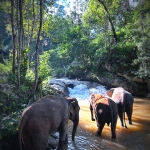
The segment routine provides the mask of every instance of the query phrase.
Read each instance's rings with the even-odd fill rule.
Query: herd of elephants
[[[48,143],[48,137],[52,134],[57,131],[59,132],[59,140],[57,150],[68,150],[68,121],[69,119],[73,121],[72,141],[74,141],[76,131],[78,126],[79,120],[79,115],[80,107],[78,103],[77,99],[69,97],[66,98],[53,95],[49,95],[44,97],[37,101],[32,104],[23,111],[20,117],[19,128],[18,134],[19,138],[20,149],[33,150],[46,150]],[[98,130],[97,131],[97,135],[101,135],[105,123],[110,124],[111,122],[111,128],[112,138],[115,139],[116,137],[116,129],[117,119],[119,115],[121,125],[127,128],[125,120],[125,111],[126,113],[130,124],[132,124],[132,120],[133,104],[134,100],[132,94],[121,87],[116,88],[112,88],[106,92],[108,96],[101,94],[91,94],[89,99],[89,103],[91,114],[91,120],[96,122]]]

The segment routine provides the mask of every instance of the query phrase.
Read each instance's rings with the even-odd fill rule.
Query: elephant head
[[[76,99],[72,98],[64,98],[52,95],[48,96],[46,96],[35,102],[25,109],[22,113],[20,119],[19,129],[18,134],[19,132],[19,137],[20,149],[22,150],[22,143],[23,143],[26,149],[29,150],[34,150],[32,149],[41,150],[45,150],[47,146],[48,136],[57,131],[59,132],[59,141],[57,150],[67,150],[68,148],[68,140],[67,136],[68,130],[68,119],[70,119],[74,122],[72,134],[72,140],[74,140],[76,130],[78,125],[79,119],[79,110],[80,108]]]
[[[69,106],[70,110],[69,108],[70,111],[70,115],[69,118],[72,122],[73,120],[73,124],[72,137],[72,141],[74,141],[74,139],[77,128],[79,121],[79,113],[80,107],[79,107],[77,99],[69,97],[67,97],[67,100],[72,102],[69,102],[70,106],[69,104],[70,108]]]

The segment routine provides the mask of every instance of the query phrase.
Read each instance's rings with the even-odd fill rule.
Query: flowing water
[[[102,86],[97,86],[94,88],[92,87],[90,88],[83,84],[75,86],[72,90],[69,87],[70,95],[70,96],[75,97],[77,98],[80,106],[80,117],[79,124],[75,138],[75,142],[72,142],[71,137],[72,123],[73,122],[69,121],[69,132],[68,137],[69,135],[69,140],[68,149],[71,150],[150,150],[150,99],[138,98],[134,97],[133,118],[133,125],[129,125],[127,119],[126,121],[128,129],[125,128],[120,126],[120,120],[117,121],[116,134],[117,138],[115,140],[111,138],[111,131],[110,126],[105,125],[101,136],[97,136],[96,134],[97,128],[96,123],[95,121],[91,121],[90,116],[89,102],[88,98],[91,93],[101,93],[105,94],[106,89]]]

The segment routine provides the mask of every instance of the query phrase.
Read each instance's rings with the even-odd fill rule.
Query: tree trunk
[[[118,39],[117,38],[117,34],[116,34],[114,26],[109,13],[107,8],[105,4],[104,5],[104,1],[100,0],[98,0],[103,6],[105,10],[107,13],[108,17],[112,30],[116,44]]]
[[[34,4],[34,0],[32,2],[32,11],[33,15],[32,26],[31,31],[28,30],[28,36],[29,34],[28,42],[28,48],[30,46],[33,33],[34,29],[35,21],[35,11]],[[29,33],[29,32],[30,32],[31,33]]]
[[[36,50],[35,57],[36,55],[35,62],[35,78],[33,91],[32,98],[35,94],[35,92],[37,87],[38,81],[38,76],[39,78],[38,72],[39,58],[39,51],[38,53],[39,47],[40,37],[42,26],[42,14],[43,16],[42,7],[43,3],[42,0],[40,0],[40,23],[37,39],[36,46]]]
[[[12,67],[12,73],[15,74],[15,61],[16,55],[15,57],[16,50],[16,46],[15,41],[16,43],[15,39],[14,26],[14,0],[11,0],[11,20],[12,34],[12,40],[13,50],[13,54]]]
[[[31,31],[29,31],[29,22],[28,25],[28,48],[29,48],[32,41],[33,31],[34,33],[35,19],[35,11],[34,0],[32,0],[32,9],[33,17],[32,24]],[[28,58],[28,70],[30,66],[31,65],[29,65],[31,53],[30,51],[27,56]]]
[[[19,44],[18,55],[18,89],[20,92],[20,73],[21,59],[21,52],[23,45],[23,40],[22,42],[23,38],[23,23],[22,8],[22,2],[23,4],[22,0],[19,0],[19,31],[18,36],[19,34],[18,39],[19,43],[17,44]]]

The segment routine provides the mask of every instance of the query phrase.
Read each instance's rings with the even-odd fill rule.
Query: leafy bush
[[[55,76],[59,78],[64,76],[65,72],[64,74],[64,69],[60,68],[59,68],[55,70]]]
[[[0,71],[1,75],[4,74],[8,73],[11,69],[11,63],[9,61],[5,61],[5,64],[0,63]]]
[[[133,43],[127,42],[123,43],[119,43],[112,51],[112,53],[110,63],[112,67],[112,70],[115,72],[119,72],[124,73],[124,72],[128,73],[132,73],[130,72],[136,69],[136,67],[132,65],[134,59],[137,58],[136,53],[136,48]],[[131,57],[128,57],[129,56]]]
[[[51,69],[50,66],[49,62],[50,54],[48,51],[45,51],[43,55],[40,55],[40,59],[38,60],[40,60],[39,67],[39,78],[43,80],[45,80],[50,74]]]
[[[11,65],[10,61],[5,60],[4,62],[6,62],[4,64],[0,63],[0,84],[5,83],[7,80],[6,76],[7,77],[6,75],[8,75],[8,73],[9,73],[11,69]]]
[[[6,149],[4,150],[10,149],[10,146],[12,150],[18,150],[19,145],[18,142],[18,135],[17,137],[18,127],[19,117],[21,113],[21,109],[20,111],[12,113],[11,115],[4,117],[3,118],[0,122],[1,126],[0,127],[1,128],[0,133],[0,149]]]
[[[72,78],[81,77],[85,75],[86,73],[86,67],[81,64],[77,65],[74,65],[70,66],[67,72],[67,76],[71,77]]]

